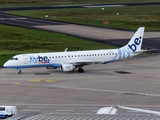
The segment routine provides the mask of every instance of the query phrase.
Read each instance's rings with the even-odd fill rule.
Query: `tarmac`
[[[31,69],[23,69],[23,74],[19,75],[16,69],[6,69],[4,68],[0,69],[0,89],[1,87],[0,96],[0,104],[7,105],[16,105],[18,109],[18,114],[41,113],[82,113],[95,114],[99,108],[107,106],[116,106],[120,103],[121,105],[142,108],[148,108],[154,110],[160,110],[160,93],[159,95],[160,88],[159,86],[160,82],[160,78],[159,74],[160,66],[159,61],[160,55],[158,54],[153,55],[142,55],[117,62],[104,65],[99,64],[87,66],[84,67],[85,73],[78,73],[77,71],[69,72],[62,72],[56,69],[35,68]],[[119,110],[118,114],[129,114],[128,112],[123,110]]]
[[[131,58],[121,61],[104,65],[98,64],[94,65],[84,66],[85,73],[78,73],[77,71],[69,72],[62,72],[57,69],[48,69],[42,68],[24,69],[22,70],[23,74],[19,75],[17,69],[8,69],[0,68],[0,89],[1,87],[0,96],[0,105],[16,105],[18,109],[18,115],[26,115],[30,114],[43,113],[41,118],[49,114],[75,114],[95,114],[99,108],[107,106],[116,106],[119,104],[132,107],[141,108],[160,111],[160,92],[159,94],[160,88],[159,86],[160,82],[160,77],[159,73],[160,67],[159,61],[160,57],[160,54],[143,54],[136,57]],[[120,39],[130,39],[134,33],[134,31],[124,31],[100,28],[96,27],[88,26],[83,26],[66,23],[55,22],[29,18],[0,14],[0,23],[24,27],[60,32],[67,34],[90,39],[94,40],[100,40],[107,41],[112,40],[114,44],[115,40],[122,44],[126,44]],[[148,47],[154,48],[155,44],[159,50],[159,40],[160,36],[159,32],[144,32],[144,45]],[[142,114],[140,113],[122,110],[118,110],[118,114]],[[150,41],[145,42],[146,39]],[[152,40],[156,40],[153,42]]]

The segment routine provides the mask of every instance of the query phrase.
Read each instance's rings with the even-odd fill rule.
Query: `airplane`
[[[83,66],[91,64],[105,64],[121,60],[131,57],[135,56],[145,51],[141,49],[143,38],[144,30],[145,28],[144,27],[140,27],[133,36],[128,43],[124,46],[118,49],[113,49],[97,50],[77,51],[67,51],[67,49],[66,48],[64,52],[59,52],[39,53],[35,53],[23,54],[19,54],[14,56],[3,65],[3,67],[8,68],[17,68],[19,72],[18,73],[18,74],[22,74],[22,71],[20,71],[24,68],[43,67],[50,68],[48,67],[58,68],[61,70],[59,71],[68,72],[77,69],[79,73],[83,73],[84,71]]]

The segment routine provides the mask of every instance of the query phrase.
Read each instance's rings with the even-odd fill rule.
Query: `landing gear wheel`
[[[22,68],[17,68],[18,72],[19,70],[18,74],[22,74],[22,70],[21,72]]]
[[[84,71],[84,69],[83,68],[79,68],[78,71],[79,73],[83,73]]]
[[[18,74],[22,74],[22,71],[19,71]]]

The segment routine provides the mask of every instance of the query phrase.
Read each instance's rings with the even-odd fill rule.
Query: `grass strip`
[[[137,0],[0,0],[0,6],[4,7],[17,6],[27,6],[42,5],[63,5],[78,4],[101,4],[108,3],[106,4],[122,3],[126,3],[141,2],[159,2],[159,0],[139,0],[141,1]]]
[[[126,29],[135,30],[139,27],[141,26],[145,26],[146,28],[146,30],[160,30],[160,5],[156,5],[158,6],[134,6],[130,7],[124,6],[126,7],[120,7],[104,8],[104,10],[103,10],[100,8],[87,8],[73,9],[69,9],[49,10],[45,10],[17,11],[8,12],[6,13],[12,14],[26,16],[37,18],[52,20],[55,20],[69,22],[83,24],[99,26],[101,26],[109,28],[115,28]],[[48,15],[48,17],[44,17],[47,15]],[[106,23],[108,24],[103,24]]]

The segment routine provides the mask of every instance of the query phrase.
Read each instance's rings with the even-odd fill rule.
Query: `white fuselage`
[[[13,68],[17,68],[38,67],[42,67],[49,66],[58,67],[61,65],[59,64],[74,63],[76,66],[76,63],[82,63],[86,64],[97,63],[102,63],[115,61],[119,60],[119,58],[118,49],[113,49],[109,50],[100,50],[82,51],[64,52],[41,53],[23,54],[17,55],[15,56],[11,59],[6,62],[4,66],[6,67],[8,66]]]

